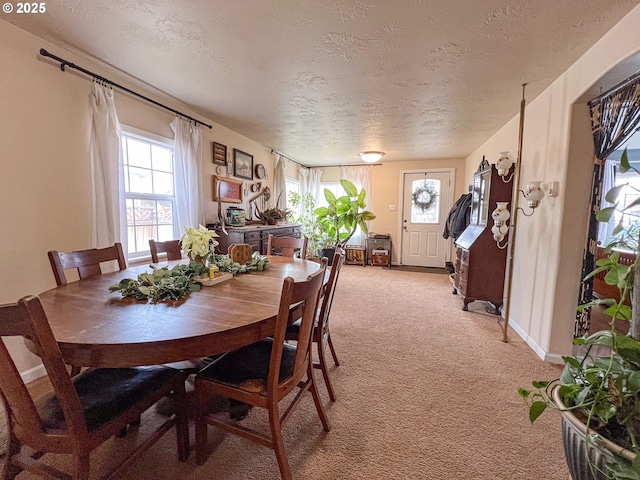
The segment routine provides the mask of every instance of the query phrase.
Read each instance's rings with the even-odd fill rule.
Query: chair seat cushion
[[[218,358],[198,373],[196,378],[227,384],[251,392],[259,392],[266,395],[266,390],[273,339],[268,338],[227,353]],[[279,381],[282,381],[293,374],[296,350],[295,346],[288,344],[284,344],[282,359],[279,375]]]
[[[152,366],[150,367],[124,368],[109,368],[90,370],[73,378],[73,382],[83,409],[89,431],[94,431],[158,390],[164,385],[176,378],[185,378],[184,372],[163,366]],[[46,429],[66,429],[66,422],[58,400],[55,394],[51,393],[36,400],[36,406]]]

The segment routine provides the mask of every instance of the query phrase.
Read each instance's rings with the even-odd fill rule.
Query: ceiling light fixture
[[[359,153],[359,155],[364,162],[370,163],[374,163],[378,161],[383,157],[385,153],[384,152],[376,151],[367,151]]]

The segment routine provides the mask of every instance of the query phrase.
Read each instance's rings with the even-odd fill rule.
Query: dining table
[[[322,267],[318,263],[302,259],[269,255],[269,269],[237,274],[223,282],[210,286],[202,286],[199,291],[191,292],[179,300],[151,302],[122,296],[120,292],[110,292],[108,288],[126,278],[137,278],[138,274],[152,271],[148,264],[94,276],[54,288],[38,295],[66,363],[86,367],[129,367],[177,362],[222,353],[257,341],[273,334],[284,278],[291,277],[296,281],[302,281]],[[172,266],[189,261],[184,259],[180,261],[160,262],[157,266]]]

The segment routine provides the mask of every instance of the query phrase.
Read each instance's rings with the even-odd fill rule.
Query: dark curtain
[[[594,269],[594,260],[597,247],[597,241],[598,223],[596,215],[600,208],[603,193],[601,190],[604,162],[609,155],[623,144],[636,129],[640,121],[640,74],[636,74],[612,89],[593,100],[589,103],[595,152],[589,225],[586,244],[583,258],[582,279]],[[573,336],[579,337],[588,332],[590,321],[590,311],[586,310],[577,313]],[[589,281],[581,283],[578,304],[588,303],[592,299],[593,289],[593,277]]]

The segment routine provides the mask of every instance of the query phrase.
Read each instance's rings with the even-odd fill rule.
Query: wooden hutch
[[[507,183],[498,174],[496,168],[483,159],[478,171],[474,174],[470,223],[456,241],[456,256],[453,294],[461,294],[464,303],[462,309],[467,311],[469,303],[478,300],[490,302],[492,309],[491,313],[499,314],[503,301],[507,256],[507,248],[498,248],[491,231],[493,224],[491,213],[496,207],[496,202],[508,202],[511,210],[514,166],[505,177]]]
[[[260,252],[262,255],[266,255],[267,245],[269,234],[276,236],[286,236],[300,238],[301,234],[301,224],[291,223],[292,224],[270,225],[264,225],[260,224],[241,226],[226,226],[226,235],[219,226],[208,224],[207,228],[215,230],[219,237],[215,239],[220,243],[216,250],[220,253],[227,253],[228,246],[235,243],[245,243],[251,245],[254,251]]]

